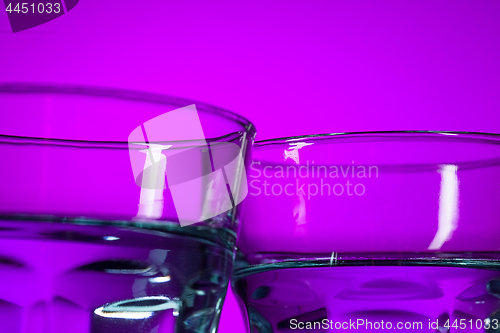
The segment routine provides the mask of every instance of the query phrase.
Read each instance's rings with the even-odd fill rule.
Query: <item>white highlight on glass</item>
[[[304,233],[303,227],[306,223],[306,211],[305,198],[304,200],[305,193],[301,192],[298,195],[298,202],[294,205],[293,212],[295,219],[296,224],[295,229],[295,234],[299,235]],[[299,149],[304,148],[302,147],[313,145],[313,143],[299,142],[290,142],[288,150],[284,149],[284,159],[285,161],[290,158],[294,161],[296,165],[300,165]]]
[[[94,313],[99,316],[108,318],[129,319],[146,319],[152,316],[154,312],[104,312],[102,307],[95,309]]]
[[[337,263],[337,259],[338,253],[336,252],[332,252],[330,260],[330,266],[333,266],[334,262],[335,264]]]
[[[169,309],[173,309],[174,312],[178,312],[180,304],[179,299],[173,299],[163,296],[148,296],[116,302],[96,309],[95,308],[94,313],[99,316],[108,318],[127,319],[146,319],[152,316],[155,312]],[[142,302],[145,305],[141,305]]]
[[[288,150],[284,150],[284,158],[285,162],[288,158],[291,158],[297,165],[300,163],[299,154],[298,150],[306,146],[313,145],[313,143],[299,142],[295,143],[290,143]]]
[[[456,231],[459,212],[458,204],[459,196],[459,184],[457,174],[458,167],[455,165],[442,165],[439,171],[441,178],[439,202],[438,223],[438,229],[434,238],[428,248],[430,250],[440,250],[443,244],[451,239],[454,231]]]
[[[104,236],[103,239],[109,241],[113,241],[121,239],[119,237],[111,236]]]
[[[148,280],[152,283],[161,283],[168,282],[172,279],[171,278],[168,274],[167,276],[164,276],[151,278]]]
[[[163,212],[163,203],[164,205],[163,191],[165,187],[165,180],[166,158],[162,153],[163,150],[167,149],[172,146],[170,145],[148,144],[148,148],[140,151],[141,153],[146,154],[145,162],[143,170],[139,204],[139,209],[137,217],[142,218],[150,218],[155,219],[161,217]]]

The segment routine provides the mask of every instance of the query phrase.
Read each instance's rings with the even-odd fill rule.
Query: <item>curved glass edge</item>
[[[245,132],[249,133],[252,140],[255,140],[256,132],[255,126],[247,119],[231,111],[208,104],[194,100],[162,94],[131,90],[92,86],[74,85],[59,85],[47,83],[30,83],[0,82],[0,93],[46,93],[76,95],[103,97],[157,104],[167,104],[182,107],[190,104],[194,104],[202,110],[212,113],[235,122],[239,124]],[[84,143],[118,145],[128,145],[128,142],[116,141],[97,141],[75,140],[69,140],[53,138],[43,138],[16,136],[10,136],[0,135],[0,137],[4,137],[35,140],[43,142],[76,143],[74,142]],[[236,133],[230,133],[221,137],[213,138],[207,138],[207,140],[216,141],[221,140]]]
[[[307,267],[324,267],[367,266],[427,266],[462,267],[483,269],[496,270],[500,271],[500,253],[474,253],[472,256],[465,253],[438,253],[420,254],[416,253],[405,256],[400,256],[393,254],[379,254],[370,258],[369,256],[348,258],[350,257],[338,258],[333,262],[329,257],[316,257],[296,259],[288,259],[274,262],[255,264],[251,265],[243,264],[237,260],[233,272],[233,280],[237,280],[245,277],[251,275],[279,269],[283,269]]]
[[[33,137],[6,135],[0,134],[0,143],[28,145],[59,146],[81,148],[93,148],[116,149],[143,149],[142,145],[135,147],[130,143],[119,141],[90,141],[82,140],[60,139],[51,139]],[[168,141],[153,141],[150,143],[166,145],[175,143],[177,146],[170,149],[183,149],[196,148],[205,145],[206,142],[212,143],[221,141],[228,142],[236,142],[243,136],[242,132],[234,132],[226,135],[214,138],[208,138],[204,140],[190,140]]]
[[[468,139],[490,141],[493,143],[500,144],[500,134],[495,133],[460,131],[439,131],[417,130],[398,130],[394,131],[372,131],[350,132],[329,133],[321,134],[307,135],[276,138],[258,141],[255,143],[255,147],[259,147],[271,145],[282,145],[289,144],[292,142],[298,142],[309,139],[318,140],[325,140],[342,138],[361,137],[379,136],[392,137],[402,136],[409,137],[413,137],[416,135],[423,135],[427,137],[446,138],[454,140],[458,138],[463,139]]]
[[[236,232],[226,227],[222,227],[214,228],[210,226],[199,223],[188,227],[181,227],[177,222],[173,222],[166,220],[130,220],[110,219],[108,220],[96,218],[83,217],[72,217],[52,215],[26,214],[0,214],[0,221],[9,222],[23,221],[30,222],[40,222],[75,225],[110,226],[122,228],[132,228],[134,232],[151,233],[158,234],[165,237],[176,237],[191,238],[210,244],[217,244],[231,251],[235,249]]]

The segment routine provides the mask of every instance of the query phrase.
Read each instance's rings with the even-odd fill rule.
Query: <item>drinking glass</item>
[[[242,304],[252,333],[308,331],[346,331],[369,332],[383,330],[404,330],[414,332],[500,332],[500,136],[492,134],[444,132],[409,131],[331,134],[269,140],[256,143],[248,173],[249,194],[242,208],[243,223],[238,248],[232,285]]]
[[[246,196],[245,166],[255,134],[253,125],[239,115],[204,104],[167,96],[129,91],[70,86],[26,84],[0,84],[0,332],[5,333],[89,333],[108,332],[121,333],[215,332],[232,268],[236,238],[239,227],[239,203]]]

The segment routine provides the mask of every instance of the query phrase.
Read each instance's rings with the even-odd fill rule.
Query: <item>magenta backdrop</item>
[[[238,112],[255,123],[259,139],[305,134],[352,131],[421,129],[500,132],[500,1],[493,1],[359,1],[261,1],[159,1],[115,1],[81,0],[71,12],[41,26],[13,35],[6,14],[0,14],[0,81],[69,83],[118,87],[171,94],[211,103]],[[220,333],[244,332],[242,318],[233,295],[229,294],[223,312]]]

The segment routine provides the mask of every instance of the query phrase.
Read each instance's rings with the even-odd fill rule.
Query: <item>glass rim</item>
[[[453,140],[453,138],[460,139],[468,139],[500,144],[500,134],[498,133],[479,132],[469,131],[446,131],[424,130],[388,130],[386,131],[365,131],[339,132],[318,134],[294,136],[268,139],[264,140],[256,141],[254,145],[255,148],[266,146],[279,145],[289,145],[290,143],[299,142],[309,139],[318,140],[331,140],[345,138],[379,136],[392,137],[403,136],[411,138],[412,137],[422,136],[439,138]]]
[[[12,82],[0,82],[0,94],[17,93],[36,94],[41,93],[45,93],[65,95],[77,95],[82,96],[110,98],[119,100],[130,101],[154,104],[162,104],[182,107],[193,104],[203,112],[210,113],[219,117],[227,119],[241,126],[243,131],[248,132],[254,139],[256,134],[256,129],[254,124],[244,117],[234,112],[206,103],[191,99],[164,94],[128,89],[86,85],[68,84],[38,83]],[[58,138],[48,138],[36,136],[29,136],[7,135],[0,133],[0,140],[15,141],[34,143],[49,145],[61,145],[66,146],[79,145],[87,145],[93,147],[103,147],[116,148],[129,145],[128,141],[92,140],[64,139]],[[206,138],[207,141],[215,141],[229,138],[240,132],[238,131],[225,134],[221,136]],[[184,140],[185,143],[196,142],[200,140]],[[166,143],[169,141],[157,141],[156,143]]]

